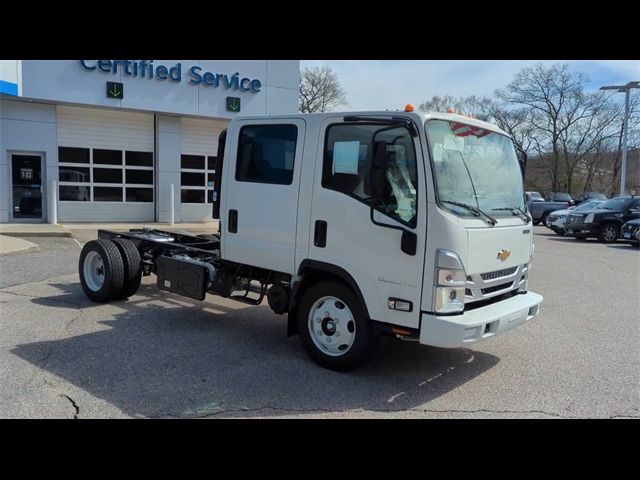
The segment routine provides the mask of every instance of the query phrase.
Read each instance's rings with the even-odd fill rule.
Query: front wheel
[[[613,224],[606,224],[601,228],[599,236],[599,241],[603,243],[612,243],[617,241],[619,234],[619,230],[617,226]]]
[[[348,286],[336,281],[323,281],[312,286],[303,293],[298,310],[298,330],[303,346],[311,358],[322,367],[337,371],[347,371],[363,363],[375,347],[377,335],[373,330],[371,323],[364,313],[364,309],[354,293]]]

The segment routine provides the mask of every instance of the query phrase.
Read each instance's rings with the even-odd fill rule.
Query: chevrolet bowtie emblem
[[[511,253],[509,250],[503,249],[497,254],[497,259],[499,259],[503,262],[509,257]]]

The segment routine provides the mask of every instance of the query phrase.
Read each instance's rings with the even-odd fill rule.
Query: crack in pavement
[[[65,394],[61,394],[60,396],[66,398],[72,405],[75,410],[75,414],[73,418],[75,419],[79,419],[78,418],[80,411],[79,407],[73,399],[69,396]]]
[[[425,413],[484,413],[507,414],[542,414],[550,417],[571,419],[574,418],[584,418],[579,416],[566,416],[555,413],[538,410],[497,410],[485,409],[467,410],[445,409],[441,410],[433,409],[429,409],[413,408],[401,410],[387,409],[366,409],[344,410],[336,410],[319,408],[313,409],[300,409],[268,406],[240,409],[230,409],[194,415],[185,415],[168,413],[155,416],[146,416],[151,419],[172,417],[170,418],[204,418],[220,416],[230,413],[245,413],[258,412],[266,410],[273,410],[283,412],[312,413],[344,413],[348,412],[361,413],[367,412],[384,413],[414,412]],[[608,418],[615,418],[616,416]]]

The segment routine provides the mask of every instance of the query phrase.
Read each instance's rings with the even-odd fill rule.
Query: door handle
[[[314,245],[317,247],[324,248],[326,245],[327,226],[327,222],[323,220],[315,220],[314,241]]]
[[[230,211],[229,209],[228,228],[228,232],[231,233],[237,233],[238,214],[238,210],[232,209]]]

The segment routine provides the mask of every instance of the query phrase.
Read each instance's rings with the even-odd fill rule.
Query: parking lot
[[[447,350],[384,338],[375,357],[364,367],[345,374],[323,370],[310,361],[296,337],[286,338],[286,318],[273,314],[267,306],[251,307],[209,295],[206,304],[156,291],[153,277],[145,278],[139,292],[128,301],[99,305],[88,302],[80,287],[76,268],[81,243],[93,237],[93,231],[73,238],[29,238],[40,246],[40,252],[0,257],[0,418],[191,417],[330,417],[475,418],[640,417],[640,251],[626,244],[603,244],[560,237],[541,226],[535,228],[535,255],[529,288],[545,296],[539,317],[520,328],[468,348]]]

